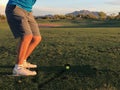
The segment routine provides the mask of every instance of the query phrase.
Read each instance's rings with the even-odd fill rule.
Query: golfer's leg
[[[32,39],[33,35],[29,34],[31,35],[24,35],[21,39],[18,51],[17,59],[17,63],[18,65],[22,65],[24,61],[25,56],[28,49],[28,47]]]
[[[26,53],[28,47],[30,42],[31,42],[32,37],[31,33],[30,35],[26,35],[22,37],[20,43],[18,51],[18,56],[17,63],[13,69],[13,75],[19,75],[17,76],[22,75],[28,76],[33,75],[31,76],[38,74],[34,71],[32,71],[30,70],[25,68],[23,64],[24,62],[25,53]]]
[[[41,40],[41,35],[40,34],[38,25],[33,16],[31,12],[29,15],[28,21],[29,19],[29,25],[31,29],[33,36],[31,43],[29,45],[25,58],[26,61],[27,59],[31,54],[33,51],[37,46],[40,42]]]
[[[27,59],[31,54],[36,47],[40,42],[41,40],[41,36],[33,36],[31,43],[30,43],[25,56],[25,60],[27,60]]]

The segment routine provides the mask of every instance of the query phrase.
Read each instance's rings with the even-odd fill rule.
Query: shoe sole
[[[18,74],[15,72],[13,72],[12,76],[33,76],[37,75],[37,73],[33,75],[26,75]]]
[[[25,75],[17,74],[14,74],[10,75],[7,76],[36,76],[38,74],[32,75]]]

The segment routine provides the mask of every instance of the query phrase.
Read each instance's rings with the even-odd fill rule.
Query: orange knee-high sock
[[[40,42],[41,40],[41,36],[33,36],[31,43],[30,43],[25,56],[24,60],[28,60],[27,59],[36,47]]]
[[[21,40],[19,47],[17,60],[17,64],[21,65],[22,64],[23,64],[26,53],[29,45],[32,39],[33,35],[27,35],[23,36],[23,38]]]

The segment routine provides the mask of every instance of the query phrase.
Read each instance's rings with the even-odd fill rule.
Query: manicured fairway
[[[120,90],[120,28],[69,28],[65,27],[61,28],[40,28],[41,34],[43,38],[41,44],[38,46],[29,59],[29,61],[34,63],[40,66],[36,69],[38,73],[38,75],[33,77],[17,77],[7,76],[7,74],[11,74],[12,73],[12,69],[15,63],[16,51],[16,45],[18,41],[19,40],[14,40],[14,39],[7,25],[7,24],[2,23],[4,24],[0,24],[0,90]],[[65,70],[64,64],[70,64],[71,66],[70,70]]]

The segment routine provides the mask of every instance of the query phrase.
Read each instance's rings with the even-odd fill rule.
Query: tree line
[[[117,14],[119,15],[111,14],[112,15],[107,15],[107,14],[103,12],[99,12],[98,15],[96,15],[91,13],[87,14],[81,14],[75,15],[71,14],[63,15],[56,15],[58,14],[54,15],[50,15],[42,16],[37,16],[36,19],[53,19],[57,20],[62,19],[74,19],[81,20],[86,19],[99,20],[120,20],[120,13]]]

